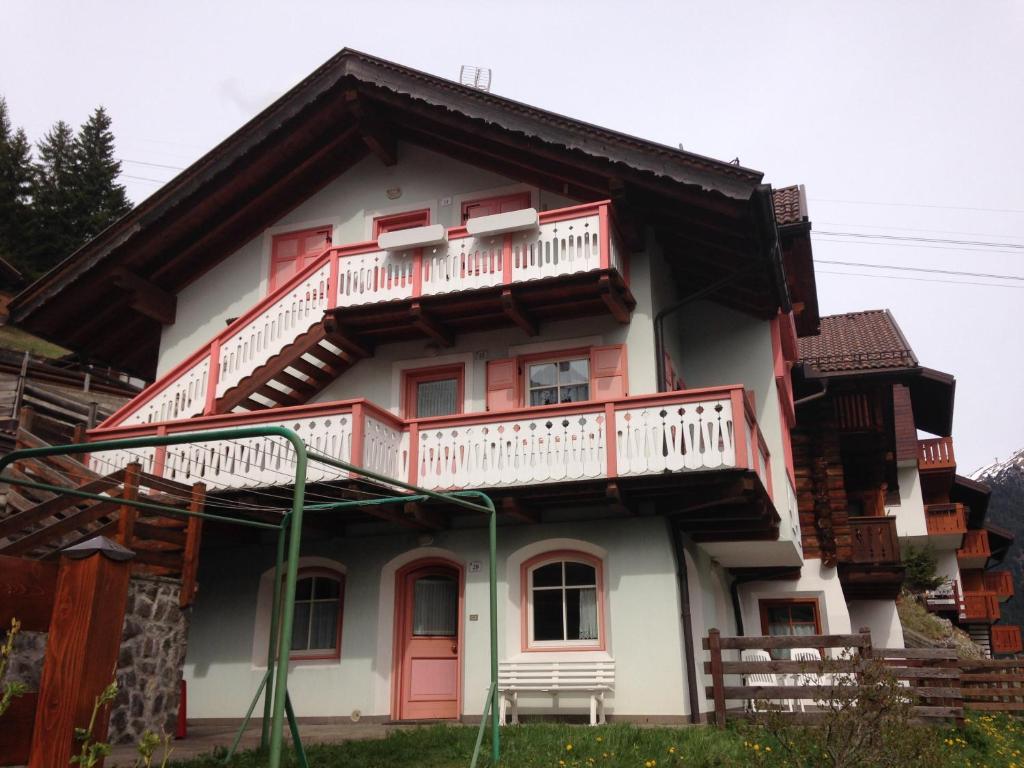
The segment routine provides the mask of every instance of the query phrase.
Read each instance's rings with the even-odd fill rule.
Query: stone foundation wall
[[[20,631],[15,638],[6,675],[4,681],[24,683],[32,691],[38,691],[47,638],[47,632]],[[2,627],[0,631],[0,642],[6,637],[6,633],[9,627]]]
[[[186,649],[188,622],[186,614],[179,608],[180,581],[174,579],[135,576],[130,583],[117,675],[119,693],[112,710],[108,738],[111,743],[136,742],[146,730],[175,733],[181,681]]]

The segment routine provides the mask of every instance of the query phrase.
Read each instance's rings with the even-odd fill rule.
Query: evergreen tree
[[[0,257],[20,267],[24,267],[24,252],[30,237],[32,169],[30,144],[23,129],[13,130],[5,100],[0,96]]]
[[[63,121],[58,121],[38,144],[38,159],[35,164],[32,193],[33,203],[32,240],[28,248],[25,267],[35,277],[41,275],[68,256],[84,241],[79,232],[79,221],[84,204],[77,188],[78,178],[76,142],[71,127]]]
[[[120,173],[120,162],[114,158],[114,136],[111,130],[111,119],[102,106],[97,108],[80,129],[76,139],[75,154],[76,191],[80,208],[76,217],[77,233],[83,243],[96,235],[131,209],[123,186],[117,183],[117,178]]]

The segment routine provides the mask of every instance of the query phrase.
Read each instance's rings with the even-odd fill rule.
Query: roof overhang
[[[950,491],[950,501],[954,503],[962,503],[970,509],[969,528],[980,528],[985,520],[990,499],[991,488],[986,484],[961,475],[955,475]]]
[[[771,193],[759,172],[588,124],[346,49],[340,52],[182,173],[17,296],[12,305],[12,321],[93,358],[144,376],[153,373],[162,325],[174,320],[174,295],[370,152],[391,165],[400,142],[407,142],[582,201],[611,198],[626,241],[641,242],[649,230],[661,242],[678,280],[689,287],[718,280],[724,274],[743,275],[712,299],[766,318],[790,307],[788,277],[771,208]],[[793,262],[790,271],[810,268],[806,260]]]

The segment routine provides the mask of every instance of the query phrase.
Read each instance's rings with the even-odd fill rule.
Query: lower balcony
[[[1007,569],[984,572],[983,579],[984,590],[994,592],[1001,602],[1005,602],[1014,596],[1015,591],[1012,573]]]
[[[962,547],[957,552],[959,567],[963,569],[983,568],[991,556],[991,549],[987,530],[983,529],[968,530],[965,534]]]
[[[925,506],[928,543],[937,548],[947,549],[961,547],[967,528],[966,508],[961,504],[930,504]]]
[[[855,517],[850,519],[851,553],[849,560],[839,562],[839,574],[843,587],[844,594],[847,599],[894,599],[898,594],[904,579],[905,568],[902,564],[895,517]]]
[[[991,649],[993,654],[1000,655],[1018,654],[1024,651],[1024,644],[1022,644],[1022,636],[1020,626],[1014,625],[994,625],[991,629]]]
[[[995,623],[1000,617],[1000,610],[998,596],[993,592],[986,591],[976,592],[965,591],[963,595],[963,603],[960,615],[961,621],[969,623]]]
[[[316,404],[257,412],[225,414],[182,421],[92,430],[90,440],[195,432],[237,426],[274,425],[287,427],[299,434],[313,451],[431,490],[490,489],[508,514],[526,520],[536,519],[541,507],[593,506],[595,502],[626,512],[637,512],[638,505],[683,518],[687,530],[697,541],[778,540],[780,519],[772,500],[771,457],[742,387],[733,386],[494,412],[404,420],[364,400]],[[145,472],[172,480],[205,483],[212,494],[266,493],[263,489],[293,485],[295,456],[289,444],[275,436],[94,453],[90,460],[96,471],[109,472],[138,461]],[[354,489],[360,482],[337,470],[310,462],[308,483],[338,482]]]

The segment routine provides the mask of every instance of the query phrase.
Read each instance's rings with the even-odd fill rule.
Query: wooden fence
[[[820,703],[855,699],[858,691],[870,691],[869,687],[859,685],[868,659],[883,664],[913,700],[912,715],[922,719],[940,719],[961,722],[966,709],[1018,713],[1024,711],[1024,660],[959,660],[954,649],[918,648],[874,648],[867,628],[850,635],[770,636],[724,637],[713,628],[702,643],[709,656],[704,672],[711,675],[712,685],[706,687],[706,696],[714,702],[715,723],[723,728],[728,717],[753,717],[752,703],[763,702],[795,721],[812,723],[824,718]],[[798,661],[784,658],[760,659],[742,658],[743,651],[762,651],[777,657],[797,649],[816,649],[824,661]]]

